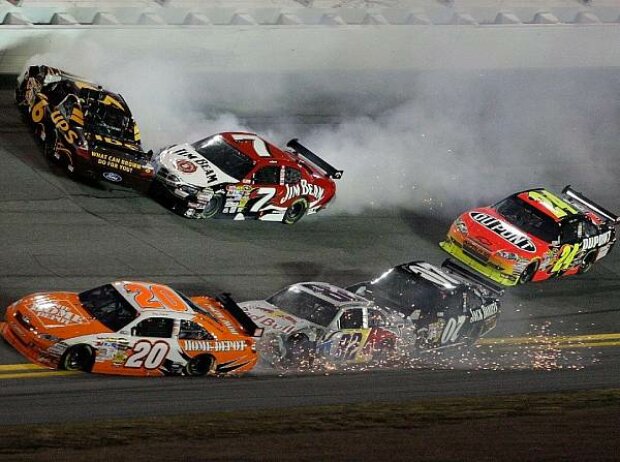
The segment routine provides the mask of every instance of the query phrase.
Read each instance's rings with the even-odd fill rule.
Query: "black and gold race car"
[[[18,82],[16,93],[16,102],[33,126],[36,134],[44,144],[46,154],[64,166],[69,173],[107,181],[144,190],[148,188],[154,176],[154,171],[150,163],[151,154],[143,151],[138,127],[127,104],[121,95],[104,90],[101,86],[55,68],[43,65],[30,67]]]

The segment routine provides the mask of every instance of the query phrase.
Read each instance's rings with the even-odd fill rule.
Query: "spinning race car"
[[[294,224],[306,214],[315,213],[325,208],[334,197],[336,189],[334,180],[343,174],[293,139],[287,144],[288,150],[282,150],[253,133],[228,132],[214,135],[194,143],[174,146],[165,149],[152,158],[156,173],[152,189],[153,194],[169,204],[174,211],[188,218],[209,218],[220,215],[239,220],[250,218]]]
[[[245,302],[239,305],[258,326],[265,329],[265,335],[259,345],[260,355],[276,366],[301,365],[311,365],[316,358],[336,365],[341,364],[379,362],[396,359],[414,338],[402,315],[376,306],[366,299],[338,287],[322,282],[304,282],[287,287],[265,300]]]
[[[416,347],[421,350],[439,348],[463,344],[471,344],[492,330],[496,326],[500,305],[498,297],[500,293],[490,286],[484,286],[475,281],[475,275],[471,275],[454,266],[448,261],[444,263],[447,267],[441,269],[426,262],[416,261],[396,266],[371,281],[361,282],[346,289],[372,301],[379,306],[399,312],[413,325],[417,336]]]
[[[108,181],[142,190],[147,190],[154,176],[154,171],[150,163],[150,154],[143,152],[140,139],[140,132],[125,101],[122,96],[103,89],[99,86],[57,69],[46,66],[31,66],[23,77],[16,91],[16,101],[19,107],[32,123],[36,134],[44,143],[46,154],[66,167],[69,173]]]
[[[262,333],[232,299],[225,295],[218,298],[198,297],[192,300],[164,285],[151,283],[122,281],[104,285],[78,294],[69,292],[36,293],[14,303],[6,310],[5,323],[0,324],[0,332],[6,341],[33,363],[52,368],[137,376],[183,375],[200,376],[207,374],[243,373],[252,369],[258,360],[254,340]]]
[[[440,246],[458,260],[497,283],[507,286],[587,272],[596,261],[608,254],[616,240],[616,227],[619,222],[618,216],[608,211],[567,185],[560,196],[545,189],[532,189],[514,194],[492,206],[478,208],[461,215],[450,227],[447,238]]]

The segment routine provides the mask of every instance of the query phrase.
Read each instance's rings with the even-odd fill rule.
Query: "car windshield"
[[[293,286],[279,292],[267,299],[267,302],[297,317],[325,327],[329,325],[339,311],[338,307],[312,294],[302,291],[297,287]]]
[[[371,282],[372,293],[375,300],[378,304],[384,304],[400,312],[406,316],[410,316],[414,310],[420,309],[426,312],[432,312],[434,307],[445,306],[445,301],[450,295],[445,293],[436,286],[429,282],[415,276],[402,267],[397,267]]]
[[[134,141],[134,124],[132,119],[124,112],[118,109],[102,104],[96,104],[94,111],[90,115],[90,128],[96,134],[111,138],[118,140],[129,141]]]
[[[512,196],[505,199],[494,206],[495,210],[510,223],[526,233],[532,235],[537,238],[549,243],[558,239],[560,233],[559,226],[553,219],[529,204],[515,196]]]
[[[221,136],[215,135],[192,144],[192,147],[199,153],[225,173],[230,176],[240,181],[247,176],[254,166],[254,162],[248,157],[228,144]]]
[[[137,315],[137,311],[112,285],[108,284],[103,286],[83,292],[79,294],[79,299],[84,309],[94,318],[110,329],[115,332],[119,330],[135,319]]]

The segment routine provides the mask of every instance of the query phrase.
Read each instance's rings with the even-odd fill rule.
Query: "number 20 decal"
[[[125,367],[134,368],[156,369],[161,365],[167,356],[169,349],[169,345],[164,342],[156,342],[152,344],[148,341],[138,341],[133,348],[133,354],[125,361]]]
[[[124,285],[125,290],[130,293],[135,293],[134,302],[144,309],[157,309],[165,307],[177,311],[186,311],[187,308],[183,300],[174,292],[166,286],[154,285],[149,287],[148,285],[137,283],[129,283]]]

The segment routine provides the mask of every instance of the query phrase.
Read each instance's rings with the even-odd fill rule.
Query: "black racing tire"
[[[532,262],[526,267],[520,275],[517,284],[524,284],[531,281],[538,268],[538,263],[536,262]]]
[[[215,193],[205,207],[204,211],[202,212],[201,217],[206,218],[212,218],[219,214],[223,208],[225,200],[223,194]]]
[[[580,265],[578,270],[578,274],[588,273],[586,272],[590,271],[596,260],[596,252],[592,252],[588,253],[584,258]]]
[[[70,347],[62,356],[59,364],[61,369],[72,371],[77,371],[90,372],[94,364],[95,357],[95,353],[92,347],[88,345],[75,345],[77,346]]]
[[[43,143],[43,148],[45,157],[52,160],[56,161],[55,156],[54,158],[56,143],[56,136],[54,132],[47,127],[43,125],[43,129],[46,135],[45,140]]]
[[[184,374],[188,376],[197,377],[205,376],[207,374],[211,371],[215,362],[212,356],[206,355],[199,355],[189,360],[187,364],[184,368]]]
[[[285,213],[282,221],[284,224],[291,225],[295,223],[301,219],[306,213],[308,209],[308,202],[305,198],[301,198],[289,206]]]

